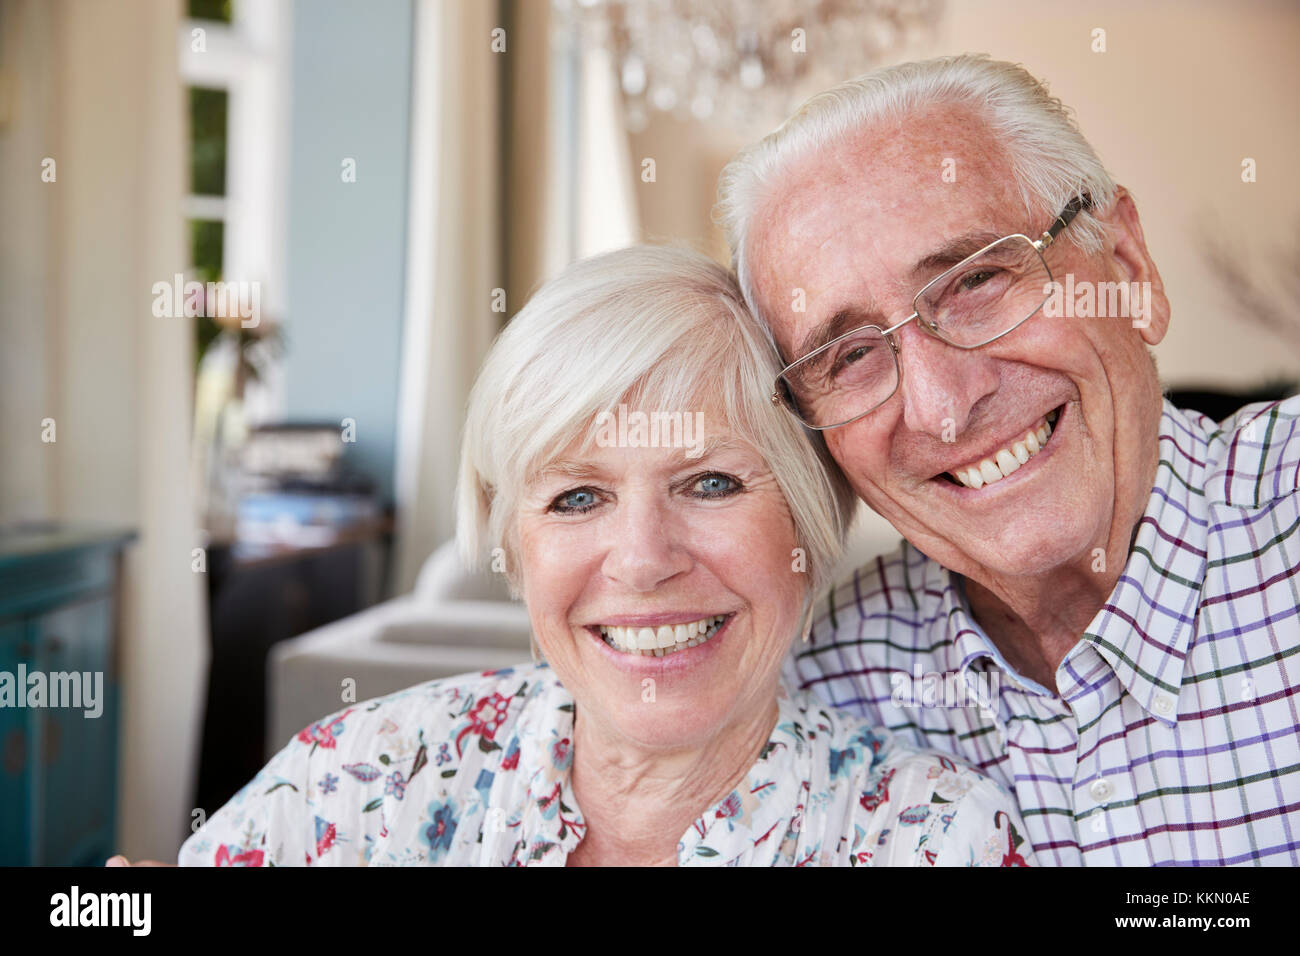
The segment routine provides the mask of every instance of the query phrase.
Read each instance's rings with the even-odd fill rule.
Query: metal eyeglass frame
[[[770,399],[774,405],[782,405],[809,429],[822,431],[850,424],[868,415],[892,398],[901,383],[901,370],[898,366],[899,345],[892,335],[895,331],[915,319],[921,327],[945,343],[964,350],[973,350],[989,344],[1012,332],[1040,310],[1043,303],[1006,329],[980,343],[965,345],[947,339],[936,324],[920,318],[917,302],[930,289],[1008,239],[1020,238],[1030,243],[1040,257],[1081,211],[1092,210],[1091,196],[1084,194],[1071,200],[1038,239],[1032,240],[1024,234],[1013,234],[999,238],[945,270],[920,289],[913,298],[913,313],[887,330],[875,325],[865,325],[846,332],[785,366],[777,376]],[[834,346],[846,338],[860,333],[867,329],[876,329],[890,346],[895,366],[895,384],[889,395],[867,410],[843,422],[819,426],[808,423],[799,412],[787,385],[782,382],[789,371],[806,360]],[[1055,281],[1049,266],[1042,260],[1050,281]]]

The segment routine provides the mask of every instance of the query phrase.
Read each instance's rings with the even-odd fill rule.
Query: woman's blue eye
[[[697,479],[695,486],[703,497],[721,497],[732,493],[738,489],[738,482],[730,476],[719,474],[710,474]]]
[[[563,493],[557,497],[551,506],[554,510],[562,512],[580,512],[588,510],[597,504],[596,495],[591,489],[577,489]]]

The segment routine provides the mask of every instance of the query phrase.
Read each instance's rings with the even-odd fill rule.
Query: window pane
[[[190,220],[188,224],[190,235],[190,263],[195,278],[202,283],[219,280],[222,272],[224,229],[224,222],[209,220]],[[204,355],[221,332],[221,327],[215,320],[204,315],[196,317],[195,331],[196,339],[195,362],[196,376]]]
[[[187,16],[192,19],[213,20],[228,23],[232,23],[232,0],[187,0]]]
[[[190,99],[191,141],[191,193],[198,195],[225,195],[228,94],[226,90],[192,87],[189,89]]]
[[[224,223],[217,220],[190,220],[190,260],[197,280],[205,283],[220,279],[222,272],[223,257]]]

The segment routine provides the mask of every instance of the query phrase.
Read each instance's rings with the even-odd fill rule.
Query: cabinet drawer
[[[36,737],[32,742],[39,790],[35,823],[34,862],[46,865],[69,865],[84,862],[76,858],[89,839],[112,825],[115,801],[115,730],[114,683],[108,669],[113,603],[107,596],[76,603],[42,615],[33,621],[35,659],[33,666],[47,675],[50,698],[35,723]],[[58,685],[64,699],[53,698]]]

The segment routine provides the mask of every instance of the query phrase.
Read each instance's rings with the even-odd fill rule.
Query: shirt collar
[[[1118,583],[1083,635],[1109,664],[1125,688],[1152,716],[1171,725],[1176,719],[1176,709],[1168,706],[1179,694],[1205,573],[1208,535],[1208,510],[1203,489],[1212,465],[1211,433],[1166,401],[1161,419],[1156,480]]]
[[[937,650],[936,659],[945,672],[958,672],[964,674],[981,660],[990,661],[1014,682],[1029,693],[1044,696],[1054,696],[1054,692],[1020,674],[1012,668],[975,619],[966,595],[962,576],[944,568],[936,562],[926,562],[926,588],[933,587],[940,595],[941,616],[935,623],[946,631],[947,639],[936,642]]]

